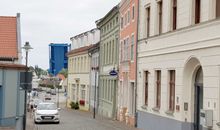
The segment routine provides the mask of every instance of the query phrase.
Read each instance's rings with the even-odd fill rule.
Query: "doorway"
[[[202,126],[200,124],[200,113],[202,108],[203,110],[203,76],[202,67],[199,67],[199,68],[196,73],[195,78],[195,86],[194,91],[195,89],[194,94],[195,94],[194,101],[194,130],[201,130],[202,128]]]

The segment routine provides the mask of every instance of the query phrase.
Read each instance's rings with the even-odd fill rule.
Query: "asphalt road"
[[[137,129],[127,126],[123,123],[104,118],[105,117],[95,116],[98,118],[94,119],[92,118],[92,114],[93,113],[76,110],[69,109],[65,107],[65,98],[62,97],[60,98],[64,100],[60,103],[61,110],[60,113],[61,119],[60,124],[34,124],[33,119],[32,119],[30,114],[27,122],[29,127],[27,128],[30,130],[137,130]],[[43,94],[38,96],[41,98],[45,97],[44,96]]]

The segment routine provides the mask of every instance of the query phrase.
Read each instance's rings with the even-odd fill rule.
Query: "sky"
[[[0,0],[0,16],[16,16],[17,12],[21,14],[21,33],[22,47],[26,41],[30,41],[30,45],[34,48],[29,52],[29,65],[33,66],[37,65],[44,69],[49,69],[49,49],[48,45],[51,43],[71,43],[70,38],[76,35],[94,28],[96,27],[95,21],[101,18],[106,14],[116,5],[121,1],[119,0]],[[23,65],[25,62],[23,59]]]

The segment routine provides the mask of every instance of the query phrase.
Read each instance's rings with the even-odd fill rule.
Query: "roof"
[[[73,50],[69,52],[68,51],[68,55],[74,54],[82,52],[87,51],[91,48],[97,44],[91,44],[91,45],[79,48]]]
[[[97,25],[98,25],[105,20],[105,18],[109,16],[112,12],[117,11],[119,8],[119,4],[118,4],[112,8],[104,17],[100,19],[95,22],[96,24]],[[99,30],[99,27],[98,28]]]
[[[69,44],[67,43],[50,43],[49,46],[58,46],[62,47],[65,46],[69,46]]]
[[[5,63],[0,63],[0,69],[8,69],[21,70],[25,70],[26,68],[26,66],[24,65],[19,64]]]
[[[62,80],[65,80],[65,76],[62,74],[58,74],[55,76]]]
[[[18,59],[18,53],[17,36],[17,19],[16,17],[0,16],[0,58],[6,59],[9,58],[13,58]]]
[[[88,32],[92,32],[90,33],[96,32],[94,31],[99,29],[96,28],[94,28],[90,30],[79,34],[70,38],[70,40],[73,39],[83,36],[88,34]]]

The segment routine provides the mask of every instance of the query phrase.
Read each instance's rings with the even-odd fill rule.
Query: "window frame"
[[[163,1],[162,0],[157,2],[158,12],[158,34],[162,34],[162,30],[163,18]]]
[[[199,24],[201,21],[201,0],[195,0],[195,4],[194,7],[195,11],[194,9],[195,20],[195,24]]]
[[[156,102],[155,107],[159,109],[160,109],[161,105],[161,70],[156,70]]]
[[[169,101],[168,99],[169,103],[169,111],[172,111],[172,113],[175,109],[175,86],[176,88],[175,84],[176,76],[176,71],[174,70],[169,70]]]
[[[149,94],[148,96],[149,82],[149,71],[144,71],[145,76],[143,77],[145,78],[144,81],[144,105],[147,106],[148,106],[148,100],[149,96],[148,98]]]

